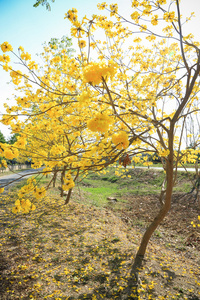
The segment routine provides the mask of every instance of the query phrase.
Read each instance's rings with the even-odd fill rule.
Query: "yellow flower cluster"
[[[89,93],[86,91],[85,91],[78,96],[77,97],[78,103],[79,101],[80,106],[82,106],[86,104],[88,104],[89,100]]]
[[[46,191],[44,187],[40,187],[42,188],[36,188],[34,192],[34,196],[38,199],[45,197],[46,193]]]
[[[128,134],[127,136],[126,132],[122,131],[118,133],[113,135],[112,138],[112,142],[116,145],[118,146],[116,148],[120,150],[122,149],[126,149],[129,145]]]
[[[66,148],[62,145],[57,144],[57,145],[52,146],[52,147],[50,151],[50,152],[52,156],[58,156],[63,155],[64,152],[65,154]]]
[[[114,62],[110,61],[108,65],[107,65],[103,62],[99,63],[93,62],[90,63],[84,68],[83,73],[83,78],[85,82],[90,83],[94,85],[99,85],[102,80],[102,78],[106,79],[110,77],[111,79],[113,78],[115,74],[117,69],[116,68]]]
[[[89,121],[88,121],[87,125],[88,129],[94,132],[99,132],[104,133],[108,131],[109,127],[110,123],[111,125],[112,120],[109,116],[101,113],[98,113],[94,118]]]
[[[21,71],[17,70],[18,71],[12,71],[11,70],[10,75],[12,79],[12,82],[16,85],[18,85],[21,81],[22,76]]]
[[[0,62],[6,63],[6,65],[9,61],[10,63],[10,57],[8,55],[2,54],[4,55],[0,55]]]
[[[24,52],[21,53],[21,58],[24,60],[30,60],[31,59],[31,55],[27,52],[26,53]]]
[[[105,2],[104,2],[100,4],[97,4],[97,6],[99,10],[103,10],[107,7],[107,3]]]
[[[84,40],[80,40],[79,42],[79,46],[81,49],[85,47],[86,47],[86,41]]]
[[[173,11],[171,12],[165,12],[163,16],[163,19],[168,22],[173,22],[175,19],[175,12]]]
[[[131,19],[135,21],[137,23],[138,23],[140,16],[140,14],[136,11],[134,11],[131,15]]]
[[[170,151],[168,149],[164,150],[164,149],[160,151],[158,155],[161,157],[167,157],[170,153]]]
[[[116,4],[111,4],[110,7],[110,15],[112,16],[118,13],[118,5]]]
[[[17,142],[15,142],[14,146],[21,149],[24,149],[27,142],[25,138],[21,137],[20,136],[17,140]]]
[[[77,9],[73,8],[66,13],[64,18],[66,19],[67,18],[71,21],[75,22],[77,19]]]
[[[17,158],[19,155],[19,153],[17,149],[11,148],[13,149],[6,148],[3,153],[3,155],[6,159],[10,159]]]
[[[155,26],[156,25],[158,24],[158,15],[154,15],[151,19],[151,24]]]
[[[7,42],[3,42],[5,43],[1,44],[1,50],[4,52],[12,51],[13,49],[11,45]]]
[[[20,212],[25,213],[29,213],[29,212],[34,210],[36,209],[35,205],[30,202],[31,201],[27,199],[23,199],[19,200],[19,199],[15,201],[15,205],[12,210],[13,214],[14,212],[15,214]]]
[[[64,180],[64,184],[62,185],[62,189],[65,191],[67,191],[71,189],[75,186],[75,184],[73,180],[70,172],[66,174]]]

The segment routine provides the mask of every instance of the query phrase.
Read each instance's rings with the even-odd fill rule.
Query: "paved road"
[[[5,185],[5,190],[6,190],[11,187],[11,185],[15,184],[15,183],[20,181],[21,180],[25,179],[31,176],[35,173],[35,174],[39,172],[37,171],[42,171],[42,168],[38,169],[31,169],[25,170],[18,172],[13,172],[13,174],[5,175],[0,177],[0,187],[4,187]]]
[[[15,172],[15,173],[3,176],[0,177],[0,187],[4,187],[5,185],[5,190],[7,190],[12,185],[19,181],[27,178],[31,176],[35,173],[38,173],[38,171],[42,171],[43,168],[39,168],[41,169],[32,169],[20,171],[19,173]],[[147,169],[154,170],[161,170],[164,168],[160,167],[150,167],[150,168],[143,166],[136,166],[135,168]],[[195,172],[195,168],[187,168],[187,171],[191,172]],[[178,168],[178,171],[185,171],[185,169],[183,168]],[[131,168],[133,167],[129,167],[127,168]]]
[[[144,166],[136,166],[135,168],[149,169],[154,170],[163,170],[163,168],[161,167],[153,167],[155,166],[151,167],[151,165],[149,168]],[[196,172],[195,168],[194,167],[192,168],[187,168],[187,171],[190,172]],[[180,171],[185,172],[186,170],[184,168],[178,167],[177,170]],[[200,172],[200,169],[199,170]]]

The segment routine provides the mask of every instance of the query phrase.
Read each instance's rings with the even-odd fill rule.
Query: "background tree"
[[[43,174],[49,173],[53,174],[47,186],[42,188],[37,187],[37,182],[33,180],[19,192],[19,198],[31,193],[37,198],[41,198],[54,179],[59,173],[61,195],[68,190],[68,195],[65,203],[68,203],[72,189],[79,176],[87,176],[88,172],[98,172],[118,161],[125,167],[132,161],[141,161],[146,165],[150,153],[156,153],[162,160],[166,178],[163,189],[160,210],[144,234],[136,258],[140,261],[144,257],[149,240],[155,230],[167,214],[171,206],[172,193],[176,180],[178,163],[186,164],[188,160],[195,159],[199,150],[192,151],[188,148],[184,155],[181,149],[185,127],[186,116],[199,113],[199,88],[200,54],[199,43],[193,40],[192,35],[184,36],[180,9],[178,0],[167,2],[163,0],[139,2],[135,0],[131,3],[133,10],[128,20],[120,14],[116,3],[109,7],[104,3],[98,6],[100,10],[108,10],[106,15],[94,15],[90,21],[85,17],[79,22],[76,9],[69,10],[66,16],[72,23],[72,36],[76,38],[80,51],[76,59],[68,56],[64,49],[57,53],[50,47],[46,47],[43,56],[45,64],[40,70],[29,54],[20,49],[18,59],[30,72],[24,74],[8,65],[10,59],[4,54],[1,59],[4,70],[9,71],[13,82],[25,96],[16,98],[17,105],[7,109],[7,113],[2,117],[2,123],[11,126],[13,133],[20,132],[20,136],[15,144],[3,146],[4,151],[3,155],[7,158],[28,154],[35,168],[44,166]],[[3,52],[12,51],[12,47],[6,42],[1,45]],[[14,213],[22,210],[18,201]],[[25,122],[20,121],[20,114],[27,117]],[[161,21],[158,30],[153,29]],[[101,31],[101,41],[97,34]],[[145,41],[139,37],[146,36]],[[200,143],[198,135],[196,143]]]
[[[12,134],[8,140],[9,145],[10,144],[14,144],[17,140],[17,138],[21,135],[18,133],[14,133],[16,134]]]
[[[51,7],[48,1],[46,0],[37,0],[35,4],[34,3],[33,7],[38,7],[39,5],[46,6],[46,9],[49,11],[51,11]],[[50,0],[53,2],[55,2],[55,0]]]
[[[6,141],[6,140],[2,132],[0,130],[0,143],[5,143]]]
[[[195,176],[191,176],[187,170],[186,168],[186,171],[191,182],[192,186],[191,191],[185,195],[190,200],[193,198],[194,201],[198,201],[200,208],[200,199],[199,195],[200,185],[200,173],[199,169],[200,157],[200,144],[199,140],[200,130],[200,119],[198,114],[193,114],[195,115],[188,115],[186,119],[185,125],[185,135],[186,149],[182,152],[183,157],[188,155],[188,148],[190,153],[194,152],[195,156],[194,157],[190,155],[189,163],[190,163],[194,164],[195,170]]]
[[[6,143],[6,140],[2,132],[0,130],[0,168],[3,170],[4,169],[5,161],[1,155],[2,151],[1,143]],[[3,164],[2,162],[3,160]]]

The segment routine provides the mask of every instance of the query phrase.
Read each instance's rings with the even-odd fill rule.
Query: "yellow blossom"
[[[86,47],[86,41],[84,40],[80,40],[79,43],[79,47],[82,48]]]
[[[97,5],[97,6],[99,10],[103,10],[107,7],[107,3],[105,2],[102,3]]]
[[[46,194],[46,191],[44,187],[40,188],[36,188],[35,193],[34,194],[37,199],[43,198]]]
[[[0,54],[0,62],[6,63],[10,62],[10,57],[7,55],[3,54],[2,57]]]
[[[165,12],[163,16],[163,19],[168,22],[173,22],[175,19],[175,12],[173,11],[171,12]]]
[[[108,116],[104,114],[100,113],[98,113],[94,118],[88,121],[87,125],[88,129],[89,129],[94,132],[99,132],[103,133],[107,131],[108,131],[110,125],[112,121],[112,119]]]
[[[31,55],[27,52],[26,53],[22,52],[21,54],[21,58],[24,60],[30,60],[31,59]]]
[[[1,50],[4,52],[12,51],[13,49],[11,45],[7,42],[3,42],[5,43],[1,44]]]
[[[94,85],[98,85],[102,81],[103,77],[105,80],[110,77],[112,79],[116,72],[116,68],[114,63],[111,61],[110,61],[107,66],[106,64],[102,62],[100,63],[92,62],[85,67],[83,71],[83,78],[85,82],[90,83]]]
[[[115,148],[122,150],[120,149],[125,149],[129,146],[129,142],[127,133],[124,131],[122,131],[118,133],[113,135],[112,138],[112,142],[116,145],[118,146]]]
[[[154,15],[151,20],[151,24],[153,25],[157,25],[158,23],[158,15]]]

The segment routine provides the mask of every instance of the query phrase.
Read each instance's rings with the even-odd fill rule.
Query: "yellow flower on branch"
[[[113,61],[109,61],[108,65],[102,62],[100,63],[92,62],[85,67],[83,71],[83,78],[85,82],[90,83],[94,85],[96,85],[100,84],[103,78],[106,80],[108,78],[113,78],[117,70],[115,65]]]
[[[30,60],[31,59],[31,55],[27,52],[26,53],[22,52],[21,54],[21,58],[24,60]]]
[[[31,203],[29,199],[23,199],[19,200],[19,199],[15,201],[15,205],[12,209],[12,211],[14,214],[22,212],[23,213],[28,213],[32,210],[35,210],[36,209],[35,205]]]
[[[14,84],[17,85],[21,82],[22,75],[21,71],[17,70],[18,71],[12,71],[11,70],[10,75]]]
[[[67,191],[71,189],[75,186],[75,184],[72,177],[70,172],[69,172],[65,175],[64,180],[64,184],[62,185],[62,189],[65,191]]]
[[[72,22],[78,21],[77,20],[77,12],[78,12],[76,8],[72,8],[72,9],[68,11],[65,15],[64,19],[66,19],[66,18],[70,20]]]
[[[79,46],[81,49],[85,47],[86,47],[86,41],[84,40],[80,40],[79,42]]]
[[[139,21],[140,15],[136,10],[135,12],[131,14],[131,19],[133,19],[137,24]]]
[[[110,15],[112,16],[118,13],[118,5],[116,4],[111,4],[110,7],[110,11],[111,9]]]
[[[46,193],[46,191],[44,187],[40,188],[36,188],[35,193],[34,194],[37,199],[39,199],[45,197]]]
[[[25,141],[27,140],[22,137],[19,137],[17,141],[14,145],[15,147],[19,148],[24,149],[27,142]]]
[[[87,125],[88,129],[89,129],[94,132],[99,132],[103,133],[107,132],[112,121],[112,119],[108,116],[104,114],[100,113],[98,113],[94,118],[88,121]]]
[[[175,12],[173,11],[171,12],[165,12],[163,16],[163,19],[167,22],[171,22],[175,21]]]
[[[99,10],[103,10],[107,7],[107,3],[105,2],[102,3],[97,5],[97,6]]]
[[[120,150],[122,149],[126,149],[129,145],[129,142],[127,133],[124,131],[119,132],[118,134],[114,134],[112,137],[112,142],[116,145],[118,146],[116,148]]]
[[[5,43],[1,44],[1,50],[4,52],[12,51],[13,49],[11,45],[7,42],[3,42]]]
[[[25,199],[21,199],[20,203],[21,205],[21,209],[23,213],[28,213],[31,209],[31,204],[30,200],[26,199],[25,201]]]
[[[15,155],[11,149],[5,149],[3,154],[5,158],[10,159],[16,158],[15,157]]]
[[[156,25],[158,24],[158,15],[154,15],[151,19],[151,24],[155,26]]]
[[[164,149],[160,151],[158,155],[162,157],[167,157],[170,153],[169,149],[164,150],[166,149]]]
[[[78,97],[77,95],[77,99],[79,103],[81,106],[85,104],[86,105],[87,105],[90,99],[89,98],[89,93],[86,91],[82,92]]]
[[[6,65],[9,61],[10,63],[10,57],[7,55],[3,54],[2,57],[0,54],[0,62],[6,63]]]

